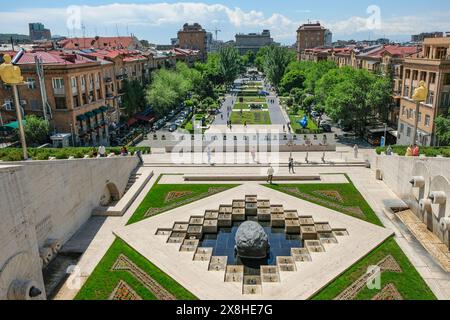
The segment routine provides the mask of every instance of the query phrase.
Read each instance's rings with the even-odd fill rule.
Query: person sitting
[[[412,150],[412,146],[411,145],[409,146],[408,147],[405,154],[406,157],[411,157],[413,154]]]
[[[420,150],[418,145],[414,144],[412,151],[412,156],[415,157],[419,157],[420,153]]]

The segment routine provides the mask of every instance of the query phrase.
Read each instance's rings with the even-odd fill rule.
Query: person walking
[[[412,149],[412,153],[413,157],[419,157],[420,155],[420,150],[418,145],[416,144],[414,144]]]
[[[106,156],[106,150],[105,146],[101,145],[98,150],[98,152],[101,158],[107,157]]]
[[[255,164],[256,160],[256,151],[254,145],[251,149],[250,154],[251,152],[252,159]]]
[[[274,170],[271,164],[269,164],[269,167],[267,172],[268,178],[267,176],[267,181],[269,184],[273,184],[273,180]]]
[[[136,152],[136,154],[139,160],[141,165],[145,164],[144,163],[144,161],[142,157],[142,152],[139,148]]]
[[[354,158],[357,159],[358,159],[359,148],[357,144],[355,144],[353,148],[354,152]]]
[[[208,164],[211,165],[211,150],[208,146],[207,151]]]
[[[289,158],[289,165],[288,163],[289,169],[289,173],[295,174],[294,161],[294,160],[291,155]]]

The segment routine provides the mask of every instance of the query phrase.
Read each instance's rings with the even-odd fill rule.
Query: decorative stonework
[[[364,274],[338,295],[334,300],[353,300],[358,294],[360,292],[365,288],[369,280],[378,274],[377,269],[373,269],[372,272],[367,272]],[[388,255],[376,264],[380,269],[380,273],[385,271],[396,272],[398,273],[402,272],[401,268],[395,259],[392,255]]]
[[[142,300],[142,299],[125,281],[121,280],[120,280],[118,284],[111,294],[109,298],[109,300]]]
[[[159,214],[163,212],[171,210],[189,203],[194,202],[201,199],[224,191],[228,189],[227,188],[215,187],[209,187],[207,194],[203,193],[193,197],[189,197],[185,199],[168,205],[162,208],[149,208],[146,213],[145,212],[144,218],[148,218]],[[174,198],[170,199],[174,201]],[[183,197],[187,195],[186,193]],[[167,195],[166,198],[167,200]]]
[[[174,200],[184,197],[188,195],[192,194],[192,191],[172,191],[168,193],[167,192],[165,199],[165,203],[167,203]]]
[[[252,295],[262,294],[262,283],[277,283],[281,281],[280,272],[297,272],[300,264],[311,262],[313,258],[312,253],[318,254],[326,252],[325,245],[337,245],[339,237],[344,237],[350,235],[346,229],[332,229],[328,222],[315,222],[312,216],[299,215],[298,210],[285,210],[283,205],[271,205],[269,200],[258,200],[256,195],[247,195],[244,200],[233,200],[231,205],[221,204],[217,210],[206,210],[203,216],[190,216],[187,222],[174,222],[172,228],[158,228],[155,235],[167,237],[167,243],[179,244],[179,251],[185,254],[192,254],[195,262],[208,262],[208,272],[225,272],[224,282],[238,282],[242,284],[242,293]],[[304,248],[291,248],[291,256],[276,256],[276,265],[260,265],[260,275],[250,274],[244,274],[244,265],[229,264],[228,256],[213,256],[213,248],[199,247],[200,243],[205,235],[217,234],[221,228],[230,228],[234,222],[240,222],[245,221],[241,226],[247,224],[255,224],[263,229],[256,221],[263,222],[274,228],[283,228],[287,235],[299,235],[304,244]],[[236,246],[239,242],[237,231],[236,237]]]
[[[393,283],[388,284],[382,288],[382,290],[373,297],[372,300],[403,300],[402,296],[399,292],[396,287]]]
[[[284,187],[280,189],[289,194],[295,195],[308,201],[314,202],[324,206],[330,207],[336,210],[346,212],[351,215],[356,216],[361,218],[365,218],[363,211],[358,207],[349,207],[318,197],[302,192],[296,188],[288,187]]]
[[[169,292],[156,281],[152,278],[145,272],[133,263],[129,258],[122,254],[121,253],[112,267],[112,271],[127,271],[131,274],[151,292],[153,293],[158,300],[176,300],[175,296]]]
[[[337,202],[344,203],[344,199],[343,198],[339,192],[335,190],[315,190],[317,191],[313,191],[312,193],[318,196],[324,197]]]

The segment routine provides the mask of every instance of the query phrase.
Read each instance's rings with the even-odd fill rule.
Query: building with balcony
[[[235,40],[235,46],[241,55],[243,55],[250,51],[254,52],[256,54],[260,48],[274,44],[274,41],[271,35],[269,30],[263,30],[263,32],[261,33],[237,34],[236,33]]]
[[[414,126],[416,118],[418,119],[418,139],[417,144],[425,146],[436,145],[436,135],[435,120],[437,116],[447,112],[450,107],[450,38],[425,38],[421,53],[413,55],[404,59],[403,66],[403,75],[401,92],[399,125],[398,138],[398,144],[406,145],[412,143]],[[418,87],[420,80],[424,80],[429,91],[428,97],[426,101],[420,104],[419,113],[416,115],[416,103],[412,99],[413,91]]]
[[[42,61],[44,68],[44,80],[48,106],[51,110],[50,129],[55,133],[68,133],[73,134],[75,142],[80,145],[91,145],[108,144],[108,124],[104,81],[101,63],[78,54],[70,54],[58,51],[49,52],[25,52],[16,64],[20,67],[27,84],[19,87],[19,93],[21,105],[24,110],[25,115],[34,114],[42,117],[44,113],[44,102],[41,94],[39,78],[36,73],[35,57],[38,56]],[[0,96],[0,102],[6,106],[1,110],[4,123],[17,120],[12,91],[6,84],[1,83]]]

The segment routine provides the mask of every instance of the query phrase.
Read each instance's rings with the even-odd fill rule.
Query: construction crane
[[[215,41],[218,41],[218,33],[223,31],[221,30],[216,28],[215,30],[206,30],[209,32],[214,32],[215,34]]]

